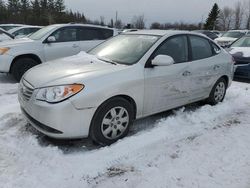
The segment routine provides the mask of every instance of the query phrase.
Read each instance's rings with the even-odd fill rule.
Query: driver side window
[[[182,36],[178,36],[172,37],[163,42],[160,46],[155,52],[153,56],[154,57],[156,57],[158,55],[167,55],[173,58],[176,64],[177,63],[188,62],[188,46],[187,37],[183,35]]]
[[[54,32],[51,36],[54,36],[56,40],[56,42],[66,42],[77,41],[77,29],[75,28],[70,27],[72,28],[63,28],[58,30]]]

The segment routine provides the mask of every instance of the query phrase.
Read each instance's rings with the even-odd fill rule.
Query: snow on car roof
[[[181,34],[191,34],[200,35],[200,34],[188,31],[172,30],[137,30],[139,31],[130,32],[125,34],[136,34],[151,35],[163,36],[166,35]]]

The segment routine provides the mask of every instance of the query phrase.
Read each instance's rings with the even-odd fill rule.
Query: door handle
[[[73,44],[72,48],[73,47],[74,48],[78,48],[79,46],[77,44]]]
[[[215,65],[213,68],[215,70],[217,70],[221,67],[219,65]]]
[[[185,71],[185,73],[184,71],[182,75],[185,76],[190,76],[191,74],[191,72],[187,71]]]

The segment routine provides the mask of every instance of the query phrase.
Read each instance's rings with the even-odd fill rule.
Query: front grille
[[[24,100],[29,101],[33,93],[34,89],[28,82],[23,79],[20,83],[20,92]]]

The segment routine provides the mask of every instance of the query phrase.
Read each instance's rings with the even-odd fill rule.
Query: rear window
[[[207,39],[201,37],[195,36],[190,36],[190,40],[191,44],[192,54],[193,60],[197,60],[207,58],[212,56],[213,54],[213,52],[210,43]]]
[[[80,30],[79,37],[80,35],[80,39],[81,41],[96,40],[105,40],[113,36],[113,30],[108,29],[94,28],[81,28]]]

